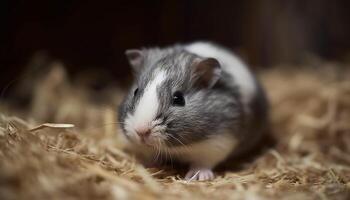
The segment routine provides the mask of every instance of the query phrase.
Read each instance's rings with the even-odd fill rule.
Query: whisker
[[[184,147],[185,147],[186,151],[189,151],[188,146],[186,145],[182,142],[180,141],[182,140],[180,140],[174,136],[170,134],[167,134],[167,136],[169,136],[176,140],[177,141]]]
[[[177,135],[180,137],[182,138],[180,139],[186,140],[186,138],[180,134]]]
[[[190,145],[186,145],[183,143],[182,143],[186,150],[189,151],[190,151],[191,147]],[[185,140],[184,136],[180,135],[177,136],[181,137],[181,139]]]
[[[172,169],[173,167],[174,169],[173,162],[172,155],[169,149],[168,148],[167,146],[166,148],[167,153],[168,152],[170,159]]]
[[[158,142],[157,142],[155,146],[156,150],[156,154],[154,158],[156,159],[153,161],[157,162],[159,157],[160,152],[160,148]]]
[[[151,162],[154,163],[156,159],[156,153],[152,156],[152,158]],[[157,152],[156,146],[152,146],[152,149],[154,152]]]
[[[162,156],[161,146],[160,148],[161,144],[161,142],[159,138],[158,139],[157,141],[158,153],[159,151],[158,156],[158,162],[160,160],[161,165],[163,161]]]
[[[170,134],[167,135],[178,141],[181,145],[185,146],[184,143],[179,140],[179,139],[174,136]]]
[[[164,150],[165,158],[165,163],[167,163],[168,159],[168,153],[166,147],[165,145],[164,147],[164,142],[160,140],[161,146],[163,146],[162,150],[163,149]]]
[[[122,122],[109,122],[111,123],[106,123],[99,126],[94,127],[86,129],[83,130],[87,131],[93,131],[101,129],[107,126],[118,124],[126,124]]]

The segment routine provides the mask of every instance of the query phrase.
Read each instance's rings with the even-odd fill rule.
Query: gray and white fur
[[[189,164],[190,168],[185,179],[205,180],[214,178],[213,168],[233,155],[239,154],[254,147],[257,142],[261,137],[267,124],[267,115],[268,105],[263,91],[258,81],[242,61],[229,51],[222,47],[208,42],[197,42],[186,45],[177,45],[165,48],[144,48],[140,50],[127,50],[126,54],[135,73],[136,79],[129,92],[120,106],[119,111],[119,120],[121,124],[122,131],[130,142],[130,148],[137,153],[142,154],[145,159],[159,159],[159,154],[169,155],[169,158]]]

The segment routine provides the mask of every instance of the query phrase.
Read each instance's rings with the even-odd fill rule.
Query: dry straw
[[[310,69],[288,69],[282,70],[272,69],[259,74],[268,92],[271,102],[272,112],[271,116],[273,133],[277,141],[275,146],[248,163],[238,164],[242,168],[220,172],[215,180],[204,182],[187,182],[182,180],[183,170],[169,169],[144,168],[130,155],[122,151],[123,143],[116,121],[116,107],[123,93],[116,88],[111,88],[106,98],[110,100],[102,105],[93,101],[89,97],[90,91],[80,84],[68,84],[67,78],[61,65],[54,64],[53,70],[40,79],[35,87],[34,98],[30,113],[17,115],[27,120],[3,114],[0,117],[0,199],[180,199],[344,199],[350,199],[350,73],[345,70],[336,70],[332,65]],[[34,120],[51,121],[68,124],[40,124]],[[8,107],[3,103],[0,108]]]

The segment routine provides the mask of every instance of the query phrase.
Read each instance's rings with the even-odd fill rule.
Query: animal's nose
[[[142,138],[148,137],[150,135],[151,131],[151,129],[147,128],[143,129],[140,129],[136,130],[136,133]]]

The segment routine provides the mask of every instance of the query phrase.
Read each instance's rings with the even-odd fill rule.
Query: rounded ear
[[[199,84],[199,86],[210,88],[214,86],[217,82],[221,76],[221,72],[222,72],[220,64],[217,59],[213,58],[207,58],[201,59],[203,58],[199,58],[194,61],[193,66],[194,74],[196,78],[196,84]]]
[[[144,59],[143,51],[142,50],[134,49],[129,49],[125,51],[125,54],[130,64],[134,71],[138,72],[141,67],[143,63]]]

